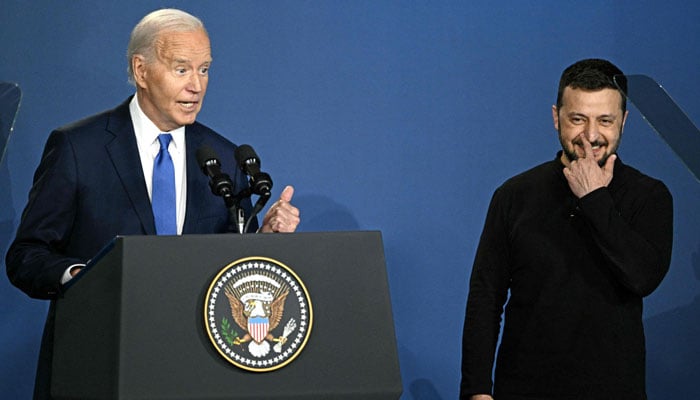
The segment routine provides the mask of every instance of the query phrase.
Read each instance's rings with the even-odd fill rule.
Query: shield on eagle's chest
[[[256,343],[260,343],[264,340],[267,335],[269,327],[269,318],[265,317],[252,317],[248,319],[248,330],[251,336]]]

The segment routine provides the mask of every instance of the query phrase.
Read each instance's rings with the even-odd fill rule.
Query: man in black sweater
[[[562,147],[556,158],[508,180],[493,195],[472,270],[463,337],[461,399],[531,400],[538,399],[645,399],[645,350],[642,320],[642,298],[648,295],[660,284],[670,265],[673,228],[672,197],[664,184],[622,163],[616,154],[627,115],[625,96],[614,84],[613,77],[623,72],[606,60],[590,59],[580,61],[567,68],[561,76],[556,105],[552,107],[553,119]],[[492,374],[501,318],[506,300],[504,329],[493,381]]]

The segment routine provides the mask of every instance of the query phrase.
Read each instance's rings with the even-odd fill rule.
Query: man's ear
[[[555,130],[559,131],[559,121],[558,110],[555,104],[552,107],[552,116]]]
[[[146,78],[148,70],[146,61],[144,56],[137,54],[132,57],[131,62],[133,72],[134,76],[133,75],[134,81],[137,87],[144,88],[146,87]]]

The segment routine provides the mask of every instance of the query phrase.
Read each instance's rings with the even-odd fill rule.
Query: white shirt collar
[[[132,99],[129,105],[136,137],[139,147],[150,148],[155,148],[154,159],[157,154],[159,147],[157,139],[159,134],[164,133],[150,120],[140,107],[137,94],[135,94]],[[171,143],[175,151],[182,152],[185,148],[185,127],[183,126],[166,133],[171,133],[173,139]]]

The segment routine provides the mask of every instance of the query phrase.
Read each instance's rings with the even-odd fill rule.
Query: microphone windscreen
[[[203,145],[197,149],[196,153],[196,157],[198,165],[202,168],[206,167],[207,161],[212,160],[218,160],[217,155],[213,148],[207,145]]]
[[[241,166],[245,165],[247,160],[254,159],[259,162],[258,156],[252,147],[246,144],[238,146],[235,150],[234,155],[237,163]]]

